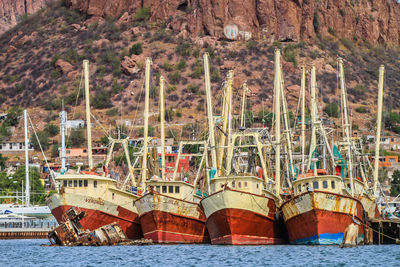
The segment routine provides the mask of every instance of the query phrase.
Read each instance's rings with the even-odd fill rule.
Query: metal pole
[[[208,53],[205,53],[203,57],[204,62],[205,84],[206,93],[207,101],[207,106],[208,124],[208,128],[210,141],[211,151],[211,158],[212,162],[211,168],[212,168],[216,169],[217,165],[216,147],[215,143],[214,122],[212,108],[213,108],[211,99],[211,86],[210,79],[209,62],[208,57],[209,57]]]
[[[29,146],[28,137],[28,126],[27,110],[24,110],[24,124],[25,144],[25,181],[26,179],[25,186],[26,184],[25,193],[25,203],[28,207],[30,204],[30,189],[29,170],[29,159],[28,144]]]
[[[354,184],[352,168],[353,168],[352,163],[351,143],[350,136],[350,126],[348,116],[347,102],[346,95],[345,81],[343,67],[343,62],[341,58],[338,59],[339,65],[339,69],[340,83],[343,102],[343,109],[344,123],[345,131],[346,145],[348,157],[348,173],[350,180],[351,191],[351,195],[354,196]]]
[[[86,113],[87,134],[88,157],[88,161],[89,169],[93,169],[92,150],[92,146],[91,127],[91,123],[90,104],[89,83],[89,63],[88,59],[83,61],[84,73],[84,79],[85,93]]]
[[[233,106],[232,99],[232,92],[233,76],[233,72],[231,69],[228,74],[228,93],[229,91],[228,100],[228,114],[227,112],[228,118],[228,127],[227,131],[228,133],[227,140],[228,146],[233,145],[233,143],[231,143],[232,131],[232,104]],[[229,175],[231,170],[231,165],[230,163],[228,167],[228,161],[226,161],[226,175]]]
[[[281,86],[280,81],[281,77],[280,72],[281,69],[280,64],[280,51],[278,48],[275,52],[275,79],[274,83],[275,103],[275,142],[276,146],[275,151],[275,184],[276,196],[280,199],[280,192],[281,188],[280,181],[280,94],[281,92],[280,88]]]
[[[65,145],[66,128],[67,112],[63,110],[60,113],[60,117],[61,135],[61,173],[63,174],[66,170],[66,143]]]
[[[312,163],[312,158],[313,152],[316,146],[316,118],[317,114],[316,107],[316,74],[315,65],[312,65],[311,72],[311,107],[312,125],[312,129],[311,142],[309,154],[309,164],[313,164],[314,169],[314,173],[315,177],[317,175],[316,164],[317,163]]]
[[[303,65],[302,69],[301,88],[301,123],[302,121],[301,128],[301,173],[304,174],[305,162],[305,132],[306,128],[305,119],[305,68]]]
[[[162,75],[160,78],[160,118],[161,130],[160,128],[161,134],[161,173],[162,179],[166,180],[165,173],[165,125],[164,127],[165,121],[165,113],[164,108],[165,110],[164,95],[164,78]]]
[[[142,188],[144,188],[144,184],[146,180],[147,174],[147,164],[148,142],[148,131],[149,109],[149,100],[150,80],[150,76],[151,66],[152,62],[150,58],[146,58],[145,77],[145,98],[144,119],[144,139],[143,148],[142,169],[142,177],[141,184]]]
[[[378,105],[377,124],[376,143],[375,152],[374,173],[374,180],[373,191],[376,198],[378,194],[377,190],[378,182],[378,175],[380,147],[381,130],[382,114],[383,91],[384,79],[384,75],[385,69],[383,65],[381,65],[379,69],[379,74],[378,95]]]
[[[245,119],[244,112],[245,114],[246,97],[246,92],[248,91],[248,87],[246,82],[244,82],[243,85],[242,102],[241,109],[241,113],[240,126],[241,128],[245,128]]]

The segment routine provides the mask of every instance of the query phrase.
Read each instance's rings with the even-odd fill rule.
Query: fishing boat
[[[142,229],[145,238],[151,239],[156,243],[207,243],[209,240],[205,225],[205,216],[199,205],[202,194],[196,195],[195,186],[199,179],[200,171],[205,161],[207,149],[201,154],[201,161],[195,179],[192,185],[189,180],[183,181],[177,181],[177,175],[182,155],[182,149],[184,144],[207,146],[205,142],[180,142],[172,178],[167,176],[165,160],[165,129],[164,124],[165,120],[164,107],[164,87],[165,81],[162,75],[160,78],[160,102],[161,146],[161,177],[156,176],[159,174],[157,170],[154,176],[146,183],[147,193],[142,197],[134,201],[138,211]],[[148,109],[149,93],[146,89],[145,96],[145,128],[147,128],[148,120]],[[147,162],[147,153],[143,152],[143,168],[147,170],[146,166]],[[144,143],[147,144],[147,133],[145,130],[144,135]],[[184,154],[184,157],[189,157],[193,158],[195,155]],[[146,146],[143,151],[148,151]],[[148,177],[143,177],[144,182]]]
[[[58,223],[66,221],[65,212],[72,207],[74,207],[81,211],[85,211],[88,215],[80,221],[84,229],[94,230],[100,227],[117,221],[129,239],[140,239],[142,235],[137,209],[134,205],[134,200],[140,197],[140,192],[135,182],[133,172],[128,153],[128,143],[127,139],[112,139],[111,147],[113,148],[115,143],[121,143],[124,149],[128,164],[129,173],[123,185],[119,186],[116,180],[112,179],[107,168],[111,158],[112,148],[108,153],[106,163],[102,171],[94,171],[92,157],[91,132],[89,92],[89,63],[85,59],[83,63],[85,82],[86,118],[88,146],[88,155],[89,171],[81,171],[75,172],[72,170],[66,171],[65,158],[65,131],[66,113],[62,111],[61,118],[61,123],[62,147],[61,151],[62,163],[61,174],[55,178],[58,191],[47,199],[47,203]],[[130,176],[132,187],[127,189],[126,182]]]
[[[206,224],[212,244],[249,245],[281,244],[286,242],[282,222],[278,215],[279,191],[273,190],[273,184],[280,188],[279,183],[267,176],[266,162],[263,151],[265,147],[261,140],[263,136],[259,131],[245,130],[243,126],[243,115],[240,131],[232,133],[232,92],[233,72],[229,71],[225,85],[221,135],[218,140],[218,159],[214,137],[214,122],[212,114],[211,94],[208,71],[208,59],[205,55],[204,60],[205,64],[208,123],[211,151],[212,165],[210,179],[210,195],[201,200],[201,205],[206,216]],[[234,153],[234,149],[241,149],[241,140],[246,140],[246,144],[243,144],[249,151],[245,170],[235,168],[241,154]],[[226,164],[223,166],[224,160]]]
[[[311,67],[311,107],[312,127],[311,140],[308,164],[308,171],[301,173],[293,183],[293,196],[282,204],[281,209],[288,233],[290,243],[295,244],[330,245],[342,243],[344,233],[346,229],[350,224],[354,224],[358,226],[357,242],[363,241],[364,235],[364,209],[361,201],[354,196],[354,180],[352,174],[352,169],[351,156],[347,157],[348,163],[346,171],[342,169],[345,159],[338,159],[329,145],[328,139],[323,124],[317,119],[316,96],[315,66]],[[319,147],[322,147],[323,153],[322,160],[317,149],[317,131],[320,138]],[[346,133],[347,148],[349,151],[350,146],[349,137],[349,130],[347,126]],[[350,189],[346,187],[344,180],[345,176],[350,179]],[[326,149],[330,158],[329,165],[325,161],[325,153]],[[344,114],[345,122],[348,127],[347,114]],[[304,162],[302,162],[302,168],[304,171]],[[339,175],[343,172],[343,176]]]

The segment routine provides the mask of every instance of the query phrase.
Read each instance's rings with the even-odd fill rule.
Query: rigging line
[[[84,72],[82,69],[80,83],[78,88],[78,92],[76,98],[74,107],[72,117],[73,120],[76,112],[76,110],[78,103],[79,98],[81,87],[82,89],[82,84],[84,73]],[[69,139],[70,135],[67,135],[66,145],[67,144],[68,144]]]
[[[138,110],[139,106],[139,103],[141,103],[142,95],[143,97],[144,87],[144,83],[142,80],[142,83],[140,87],[142,89],[139,92],[139,98],[136,102],[136,106],[133,119],[132,124],[132,125],[136,125],[135,124],[137,117]],[[129,133],[129,136],[132,136],[133,131],[133,127],[132,127]]]
[[[94,114],[90,112],[90,114],[95,121],[97,123],[98,123],[101,128],[106,134],[108,137],[111,137],[111,133],[110,133],[107,131],[106,130],[99,121],[94,115]]]
[[[49,164],[47,160],[47,158],[44,152],[39,139],[37,133],[30,117],[28,112],[27,111],[27,115],[32,128],[34,132],[35,136],[37,140],[42,154],[43,154],[44,158],[45,161],[50,173],[51,178],[55,185],[55,178],[53,173],[51,169],[50,168]]]

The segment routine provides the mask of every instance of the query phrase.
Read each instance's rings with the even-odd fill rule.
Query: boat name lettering
[[[294,203],[298,203],[302,201],[304,199],[302,198],[304,197],[300,196],[294,199]]]
[[[97,199],[89,197],[86,197],[85,200],[86,202],[94,204],[103,205],[104,205],[104,200],[100,198]]]
[[[327,200],[328,199],[335,200],[338,198],[334,195],[326,195]]]

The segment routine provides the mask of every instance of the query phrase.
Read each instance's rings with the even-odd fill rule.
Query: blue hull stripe
[[[344,234],[342,233],[336,233],[332,234],[330,233],[326,233],[324,234],[320,234],[310,237],[296,240],[292,241],[292,244],[303,245],[340,245],[342,242]],[[358,243],[359,243],[364,240],[364,235],[359,233],[358,238]]]

